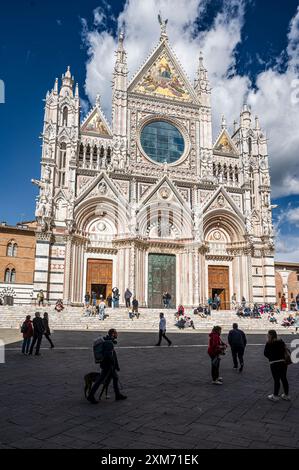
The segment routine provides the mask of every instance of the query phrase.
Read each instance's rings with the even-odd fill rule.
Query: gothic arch
[[[92,221],[98,218],[106,219],[110,225],[116,227],[115,234],[123,234],[127,232],[127,222],[128,218],[126,208],[120,203],[108,198],[102,197],[96,197],[80,203],[78,207],[76,208],[74,217],[76,222],[76,226],[79,231],[85,232]]]
[[[212,229],[216,229],[221,230],[229,237],[230,243],[243,242],[245,233],[245,227],[244,223],[240,220],[238,216],[234,214],[230,211],[225,209],[217,209],[207,213],[204,217],[203,225],[204,239],[206,240]]]
[[[161,202],[156,204],[150,203],[142,207],[137,216],[137,221],[140,235],[147,237],[151,235],[151,231],[161,233],[161,238],[180,239],[188,239],[193,237],[193,222],[191,214],[183,207],[175,203],[170,204],[166,202],[165,203]]]

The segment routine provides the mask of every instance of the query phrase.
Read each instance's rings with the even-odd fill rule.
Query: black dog
[[[96,372],[92,372],[84,376],[84,379],[85,385],[84,390],[85,398],[87,398],[91,391],[92,387],[94,383],[99,377],[101,374]],[[111,381],[111,377],[109,377],[109,379],[104,382],[101,393],[99,398],[101,399],[105,391],[106,398],[107,400],[108,396],[108,391],[109,385]]]

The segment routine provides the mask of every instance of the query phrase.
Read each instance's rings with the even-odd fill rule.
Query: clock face
[[[170,164],[174,163],[180,159],[184,153],[185,147],[185,141],[180,131],[173,125],[165,121],[160,120],[158,121],[154,121],[146,125],[141,132],[141,141],[142,149],[150,159],[157,163],[161,164],[166,163]]]

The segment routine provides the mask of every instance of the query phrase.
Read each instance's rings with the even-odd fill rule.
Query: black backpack
[[[28,329],[28,324],[25,323],[27,322],[24,322],[21,328],[21,332],[22,334],[26,334],[27,333],[29,328]]]

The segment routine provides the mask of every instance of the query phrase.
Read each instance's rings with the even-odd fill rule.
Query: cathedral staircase
[[[24,306],[6,307],[0,306],[0,329],[19,329],[26,315],[31,315],[32,319],[36,311],[49,313],[50,326],[52,330],[70,330],[87,331],[108,330],[113,327],[120,331],[155,332],[158,330],[160,310],[148,309],[140,309],[140,318],[132,320],[128,318],[127,309],[122,308],[118,309],[107,309],[105,314],[109,315],[104,321],[100,321],[98,317],[84,317],[84,308],[76,307],[66,307],[64,311],[58,314],[55,310],[53,306],[42,308],[31,306]],[[187,312],[194,322],[196,330],[189,328],[180,331],[175,325],[174,310],[163,310],[167,321],[167,330],[174,332],[186,332],[190,333],[203,332],[208,332],[216,325],[220,325],[225,333],[231,329],[233,322],[237,322],[241,328],[248,332],[256,333],[267,332],[273,325],[269,323],[267,314],[260,319],[248,319],[238,318],[234,312],[228,311],[213,312],[211,316],[205,319],[193,314],[193,311]],[[274,326],[277,331],[287,333],[296,330],[292,327],[288,329],[281,327],[281,323],[286,313],[277,315],[278,324]]]

